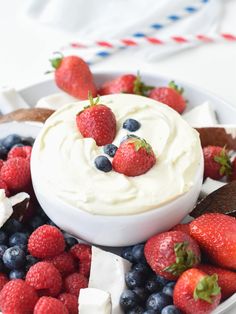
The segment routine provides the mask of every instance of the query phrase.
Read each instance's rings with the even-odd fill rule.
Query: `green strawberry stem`
[[[232,167],[230,159],[226,151],[226,147],[223,147],[222,152],[221,150],[220,155],[214,157],[214,161],[215,161],[220,164],[220,175],[227,175],[227,176],[231,175],[232,171]]]
[[[148,92],[153,89],[154,89],[154,86],[152,86],[146,85],[142,82],[140,73],[138,71],[137,76],[137,77],[135,81],[134,82],[134,89],[133,89],[135,94],[140,95],[147,96]]]
[[[175,276],[179,276],[180,275],[186,270],[193,267],[195,264],[199,262],[199,258],[194,254],[192,250],[188,249],[189,242],[186,242],[175,243],[174,250],[176,258],[176,262],[165,268],[164,271],[165,271],[169,272]]]
[[[128,139],[129,142],[134,144],[135,150],[136,151],[137,151],[142,148],[144,148],[149,155],[152,151],[152,148],[150,144],[145,141],[147,140],[137,137],[138,136],[133,136],[129,138]]]
[[[169,82],[168,87],[173,89],[178,92],[178,93],[182,95],[184,91],[185,90],[181,87],[180,89],[177,84],[176,85],[174,81],[170,81],[172,82]]]
[[[86,108],[94,106],[98,104],[100,99],[99,95],[94,102],[94,99],[92,95],[91,91],[88,91],[88,99],[90,103],[90,105],[85,107]]]
[[[54,55],[55,53],[55,57],[49,60],[50,61],[52,66],[54,69],[58,69],[59,68],[64,57],[62,53],[60,52],[55,52]]]
[[[208,275],[204,276],[199,282],[196,287],[193,294],[194,298],[195,302],[196,301],[199,299],[203,300],[209,303],[213,303],[214,296],[220,295],[221,289],[218,284],[218,278],[217,274],[214,274],[210,276]]]

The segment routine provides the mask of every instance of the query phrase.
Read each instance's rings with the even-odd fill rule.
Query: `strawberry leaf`
[[[139,71],[137,74],[137,77],[135,81],[134,82],[134,87],[133,89],[135,94],[140,95],[147,96],[148,92],[153,89],[154,89],[154,86],[145,85],[142,81],[141,78]]]
[[[214,161],[215,161],[220,164],[220,175],[227,175],[227,176],[231,175],[232,171],[232,167],[230,159],[228,155],[225,147],[224,147],[218,156],[214,156]]]
[[[174,247],[174,250],[176,258],[176,262],[165,268],[164,271],[165,271],[169,272],[175,276],[179,276],[180,275],[186,270],[193,267],[195,264],[199,262],[199,258],[194,254],[192,250],[188,249],[189,242],[185,241],[185,242],[176,243]]]
[[[147,140],[137,137],[138,136],[133,136],[129,138],[128,139],[129,142],[134,144],[135,150],[136,151],[137,151],[142,148],[144,148],[149,155],[152,151],[152,148],[150,144],[145,141]]]
[[[184,91],[185,90],[181,87],[180,89],[177,84],[176,85],[174,81],[171,81],[168,85],[168,87],[173,89],[178,92],[178,93],[182,95]]]
[[[214,274],[210,276],[207,275],[202,278],[197,285],[194,291],[194,292],[193,296],[195,301],[199,300],[200,299],[205,301],[209,303],[212,303],[215,296],[219,295],[221,291],[221,289],[218,284],[218,278],[217,274]]]
[[[58,52],[53,53],[55,54],[55,57],[49,60],[50,61],[52,66],[54,69],[58,69],[59,68],[64,57],[62,53]]]

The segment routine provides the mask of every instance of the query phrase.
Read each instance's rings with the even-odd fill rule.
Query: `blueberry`
[[[3,257],[3,261],[5,266],[10,269],[18,269],[22,268],[25,264],[26,259],[25,254],[23,250],[17,246],[12,246],[14,247],[9,248],[4,252]]]
[[[26,271],[28,271],[30,267],[37,263],[39,260],[31,255],[27,255],[26,258]]]
[[[162,276],[158,275],[156,275],[156,281],[158,282],[163,286],[164,286],[170,281],[168,280]]]
[[[151,294],[155,292],[159,292],[161,290],[162,286],[156,279],[156,275],[152,276],[146,281],[145,286],[145,287],[150,294]]]
[[[9,219],[5,224],[3,229],[9,234],[10,234],[21,231],[23,227],[22,223],[17,220],[13,218],[11,219]]]
[[[125,274],[125,281],[128,288],[132,289],[136,287],[142,287],[144,285],[145,279],[144,275],[138,271],[132,270]]]
[[[139,272],[143,273],[144,276],[147,276],[151,274],[152,272],[152,271],[148,265],[146,264],[140,263],[136,263],[138,264],[133,264],[132,269],[133,270],[135,270]]]
[[[16,134],[13,134],[9,135],[5,138],[2,140],[2,144],[6,149],[10,150],[13,146],[22,142],[22,138],[18,135]]]
[[[4,253],[7,249],[8,247],[5,245],[1,244],[0,247],[0,259],[1,259]]]
[[[15,145],[11,148],[16,147],[23,147],[25,146],[21,143],[19,143]]]
[[[6,159],[8,153],[8,149],[0,143],[0,159]]]
[[[78,240],[73,237],[70,237],[66,236],[65,239],[66,247],[69,249],[75,245],[78,244]]]
[[[0,272],[5,272],[5,267],[3,262],[1,258],[0,260]]]
[[[123,128],[129,130],[127,131],[133,132],[137,131],[141,126],[141,125],[137,120],[133,119],[127,119],[123,124]]]
[[[150,309],[161,312],[163,308],[167,306],[168,305],[172,304],[172,298],[169,296],[161,292],[157,293],[155,293],[150,295],[148,299],[146,305],[148,310],[149,309]]]
[[[23,270],[12,270],[9,274],[9,278],[10,280],[17,279],[24,279],[25,277],[25,271]]]
[[[139,298],[140,302],[140,304],[144,304],[146,301],[149,295],[146,289],[142,287],[137,287],[133,289],[133,293],[134,291]]]
[[[171,281],[167,283],[166,286],[174,288],[174,287],[176,284],[176,282],[175,281]]]
[[[165,307],[164,307],[161,312],[161,314],[179,314],[183,313],[175,306],[173,305],[169,305]]]
[[[138,263],[146,263],[146,260],[144,254],[144,244],[140,244],[133,246],[132,252],[133,258],[134,261]]]
[[[26,137],[22,138],[22,141],[21,141],[23,145],[28,146],[33,146],[35,139],[31,137]]]
[[[129,314],[143,314],[144,308],[139,305],[137,305],[137,306],[130,310],[125,313]]]
[[[97,157],[96,157],[95,161],[95,165],[97,169],[102,170],[100,171],[108,172],[112,170],[112,165],[110,161],[107,157],[103,156],[99,156]]]
[[[23,245],[23,247],[27,245],[28,241],[28,235],[24,233],[20,232],[15,232],[17,233],[12,234],[10,238],[9,239],[9,246],[17,246],[15,245],[19,246]]]
[[[104,153],[110,156],[110,157],[114,157],[116,152],[118,148],[116,145],[112,144],[108,144],[104,146],[103,149]]]
[[[121,256],[126,259],[132,263],[134,262],[132,252],[132,248],[134,247],[130,246],[129,247],[125,247],[122,249]]]
[[[134,307],[138,305],[139,301],[139,299],[137,295],[134,292],[130,290],[124,290],[120,297],[120,304],[121,308],[125,311],[133,309]]]
[[[38,216],[34,216],[29,223],[29,226],[31,230],[35,230],[36,229],[40,226],[44,224],[45,224],[45,222],[43,218],[37,215]]]
[[[173,291],[174,291],[173,287],[167,286],[168,285],[164,286],[164,289],[163,287],[162,292],[172,297],[173,297]]]
[[[8,239],[8,237],[6,233],[7,232],[5,232],[2,230],[0,230],[0,244],[6,244]]]

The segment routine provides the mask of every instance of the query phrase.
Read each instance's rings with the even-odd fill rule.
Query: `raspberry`
[[[0,171],[2,167],[4,163],[4,162],[1,158],[0,161]]]
[[[26,282],[21,279],[16,279],[8,282],[3,288],[0,293],[0,307],[3,313],[10,314],[10,313],[21,314],[31,314],[38,299],[37,293],[33,287],[29,286]]]
[[[89,287],[88,286],[88,279],[83,275],[79,273],[73,273],[66,277],[64,283],[65,291],[78,297],[79,295],[80,289]]]
[[[4,189],[5,191],[5,193],[7,197],[11,195],[10,194],[7,187],[7,185],[0,177],[0,189]]]
[[[75,245],[70,249],[71,254],[77,259],[81,262],[82,261],[91,262],[91,246],[81,243],[79,243]]]
[[[90,261],[82,261],[84,260],[80,261],[79,266],[79,273],[83,275],[88,278],[89,278],[90,273],[91,263]]]
[[[41,297],[38,301],[34,309],[34,314],[69,314],[68,310],[62,302],[55,298],[49,297]]]
[[[56,267],[51,264],[52,263],[44,262],[39,262],[30,267],[30,268],[26,275],[26,279],[25,279],[28,284],[36,289],[39,295],[56,296],[60,293],[62,286],[62,279],[60,274]]]
[[[13,147],[9,152],[7,158],[8,159],[19,157],[26,158],[24,159],[28,159],[30,160],[32,148],[31,146],[25,146],[21,147]]]
[[[17,157],[8,160],[4,162],[4,164],[1,169],[0,174],[1,179],[5,182],[7,186],[10,191],[22,191],[30,183],[31,179],[30,168],[30,164],[29,160],[27,160],[21,157]]]
[[[29,238],[28,243],[28,249],[31,255],[38,258],[49,258],[58,255],[64,251],[65,247],[65,243],[63,235],[59,229],[53,226],[47,225],[42,225],[33,232]]]
[[[67,293],[63,293],[58,296],[58,298],[66,307],[69,313],[70,314],[78,314],[78,298],[74,295]]]
[[[75,245],[70,249],[71,254],[77,259],[79,260],[79,273],[83,274],[84,276],[89,277],[90,270],[91,264],[91,246],[84,244],[80,243]]]
[[[46,261],[51,263],[57,268],[59,272],[63,275],[69,274],[75,272],[76,268],[75,262],[72,255],[70,253],[64,252],[52,258],[47,259]]]
[[[4,286],[8,281],[8,280],[7,276],[3,273],[0,273],[0,292]]]

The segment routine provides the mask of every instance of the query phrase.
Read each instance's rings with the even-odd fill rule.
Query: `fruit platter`
[[[54,70],[51,79],[18,91],[11,89],[3,91],[1,97],[6,113],[0,117],[0,309],[3,314],[136,314],[207,314],[234,313],[236,309],[236,154],[236,109],[214,95],[186,83],[154,74],[117,72],[92,73],[87,64],[78,57],[57,55],[50,61]]]

